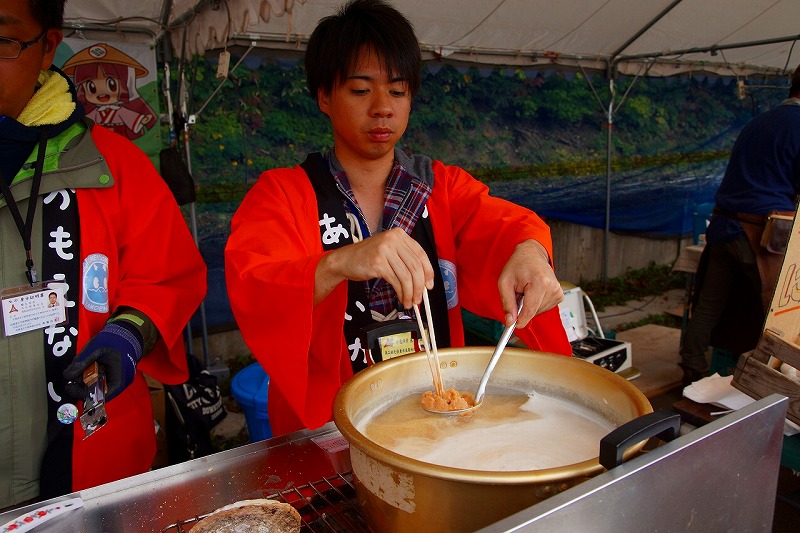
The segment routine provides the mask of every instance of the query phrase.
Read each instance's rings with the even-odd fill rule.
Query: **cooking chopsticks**
[[[425,305],[428,329],[428,333],[424,343],[425,350],[431,370],[434,388],[438,396],[443,396],[443,387],[434,329],[431,308],[427,289],[423,290],[423,301]],[[423,324],[419,307],[417,304],[413,304],[417,322],[420,330],[420,334],[424,335],[425,328]]]

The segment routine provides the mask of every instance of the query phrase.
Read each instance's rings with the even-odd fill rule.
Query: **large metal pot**
[[[430,369],[424,352],[396,358],[376,364],[357,374],[340,389],[334,402],[334,422],[350,444],[350,452],[359,505],[371,527],[377,531],[472,531],[492,523],[579,483],[603,471],[597,458],[574,464],[539,470],[515,472],[496,472],[439,466],[402,456],[371,441],[356,428],[363,418],[408,395],[433,389]],[[492,375],[490,384],[524,392],[536,392],[568,401],[590,409],[617,426],[653,411],[648,399],[624,378],[589,362],[554,354],[507,347]],[[466,391],[474,391],[492,353],[492,347],[439,349],[439,355],[445,387]],[[639,452],[645,439],[624,452],[626,458]]]

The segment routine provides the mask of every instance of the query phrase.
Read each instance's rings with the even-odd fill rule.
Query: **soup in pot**
[[[538,393],[530,395],[516,391],[495,389],[488,391],[479,409],[465,415],[455,416],[431,413],[424,410],[420,404],[419,394],[412,394],[365,418],[356,426],[366,437],[385,448],[407,457],[436,465],[467,469],[491,471],[524,471],[546,469],[579,463],[597,457],[600,440],[616,426],[586,407]]]

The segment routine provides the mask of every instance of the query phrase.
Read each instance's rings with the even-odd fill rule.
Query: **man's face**
[[[393,157],[394,147],[406,129],[411,107],[411,98],[406,80],[390,79],[390,73],[386,72],[377,55],[370,50],[362,49],[354,71],[344,80],[339,80],[329,95],[321,91],[318,96],[320,109],[330,118],[333,128],[336,156],[344,166],[348,162],[365,162]]]
[[[54,294],[50,294],[49,297],[49,302],[51,305],[56,303],[57,301],[57,296]]]
[[[61,41],[63,36],[60,30],[50,29],[42,40],[22,51],[17,59],[0,59],[0,115],[8,115],[16,119],[33,94],[40,71],[49,68],[52,63],[56,48]],[[43,29],[30,13],[28,0],[0,0],[0,36],[24,42],[34,40],[42,33]]]

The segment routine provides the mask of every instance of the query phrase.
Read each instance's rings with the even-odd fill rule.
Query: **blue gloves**
[[[103,329],[89,341],[68,367],[64,370],[63,375],[68,382],[65,388],[68,395],[78,400],[83,400],[86,392],[86,387],[83,381],[83,371],[97,361],[105,372],[107,390],[105,396],[106,401],[110,401],[132,383],[136,372],[136,366],[142,357],[143,347],[142,335],[135,326],[124,320],[119,320],[107,323]]]

